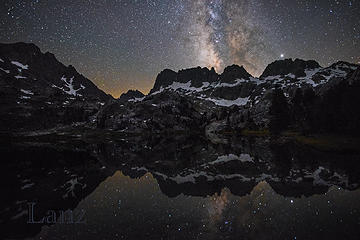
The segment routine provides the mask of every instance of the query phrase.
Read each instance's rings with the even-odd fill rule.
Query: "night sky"
[[[138,89],[146,93],[151,89],[158,73],[165,68],[176,70],[198,66],[214,67],[220,74],[227,65],[235,63],[244,66],[252,75],[259,76],[269,62],[282,58],[293,58],[314,59],[324,67],[338,60],[360,63],[360,1],[356,0],[307,0],[211,0],[161,0],[156,1],[144,0],[89,0],[85,1],[65,0],[34,0],[20,1],[2,0],[0,4],[0,42],[32,42],[39,46],[43,52],[49,51],[55,54],[60,61],[67,65],[71,64],[81,73],[96,83],[100,88],[116,97],[128,89]]]

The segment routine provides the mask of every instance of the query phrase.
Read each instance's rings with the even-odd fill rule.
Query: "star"
[[[0,6],[4,11],[0,16],[0,42],[33,42],[44,52],[50,51],[65,65],[71,64],[81,73],[86,76],[104,91],[116,97],[130,89],[138,89],[146,94],[153,86],[157,74],[165,68],[176,70],[198,66],[213,67],[220,72],[227,66],[234,64],[241,65],[253,76],[260,76],[268,64],[274,60],[274,52],[276,58],[283,59],[290,56],[317,61],[324,66],[334,63],[334,59],[357,63],[360,41],[360,30],[357,26],[360,21],[360,1],[349,0],[341,2],[332,0],[314,1],[256,0],[252,1],[220,0],[188,0],[176,1],[170,0],[152,1],[117,0],[101,1],[91,0],[75,4],[70,0],[63,0],[56,4],[51,1],[24,1],[2,0]]]

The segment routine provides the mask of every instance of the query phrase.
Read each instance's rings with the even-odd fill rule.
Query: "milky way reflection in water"
[[[30,142],[10,145],[0,145],[0,153],[3,157],[0,178],[3,193],[0,207],[1,239],[209,239],[296,239],[357,239],[360,234],[360,173],[358,153],[339,153],[321,152],[311,148],[290,142],[276,144],[265,138],[247,138],[235,139],[219,144],[197,137],[186,136],[142,138],[137,137],[103,143],[88,143],[60,140],[53,143]],[[28,224],[28,203],[36,203],[34,213],[37,220],[47,217],[49,209],[58,212],[71,210],[75,213],[85,212],[85,223],[60,223],[58,214],[57,223]]]
[[[36,239],[70,239],[74,238],[89,239],[137,239],[141,238],[162,239],[212,239],[242,237],[247,239],[355,239],[360,233],[359,229],[360,219],[360,190],[348,191],[332,185],[325,194],[316,194],[309,197],[291,198],[277,194],[266,181],[259,182],[248,195],[240,196],[233,195],[228,188],[223,188],[220,193],[205,197],[195,197],[182,194],[171,198],[162,193],[156,180],[150,172],[141,177],[133,179],[118,171],[113,176],[109,177],[97,187],[95,191],[78,204],[76,210],[86,210],[86,224],[56,224],[49,227],[45,225]]]

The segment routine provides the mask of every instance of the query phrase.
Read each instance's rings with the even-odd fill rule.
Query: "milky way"
[[[226,66],[233,64],[243,65],[252,75],[259,76],[268,63],[281,58],[293,58],[314,59],[324,66],[340,60],[358,63],[360,46],[360,1],[353,1],[257,0],[177,0],[114,0],[62,1],[52,0],[14,1],[6,0],[0,2],[0,42],[32,42],[38,45],[43,52],[49,51],[54,53],[61,62],[74,65],[77,70],[92,80],[102,89],[116,97],[126,90],[136,88],[146,92],[150,90],[158,73],[165,68],[176,70],[197,66],[214,67],[220,74]]]
[[[254,17],[250,14],[256,10],[254,0],[251,4],[249,1],[229,1],[219,0],[208,1],[199,0],[194,2],[192,9],[194,9],[189,20],[189,29],[193,29],[193,37],[191,42],[199,60],[200,65],[209,67],[213,67],[220,73],[225,66],[233,64],[244,65],[249,72],[255,75],[259,75],[264,67],[264,63],[270,60],[268,57],[271,53],[270,49],[266,49],[262,31],[262,27],[259,21],[259,17]]]

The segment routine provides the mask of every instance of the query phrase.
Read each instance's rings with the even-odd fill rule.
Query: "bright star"
[[[284,54],[281,54],[280,57],[283,58],[284,58]]]

